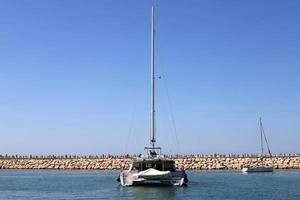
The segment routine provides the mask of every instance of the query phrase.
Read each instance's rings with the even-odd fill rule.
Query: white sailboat
[[[182,186],[188,183],[188,179],[184,169],[176,169],[175,162],[174,160],[164,157],[161,153],[161,148],[155,145],[156,141],[155,126],[155,79],[154,46],[154,7],[152,7],[151,13],[152,11],[151,38],[151,117],[150,140],[150,146],[145,148],[145,154],[133,159],[129,169],[121,172],[118,178],[118,180],[122,186],[152,185]]]
[[[263,140],[265,140],[268,151],[268,153],[271,159],[271,154],[268,143],[265,132],[263,127],[261,118],[259,118],[260,129],[261,145],[261,151],[260,162],[259,162],[254,165],[252,165],[246,166],[242,168],[242,172],[246,172],[244,173],[251,172],[273,172],[273,166],[270,164],[265,163],[263,160],[264,155],[264,151]]]

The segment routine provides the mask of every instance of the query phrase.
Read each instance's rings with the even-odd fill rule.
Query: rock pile
[[[92,170],[116,170],[125,169],[129,167],[131,160],[130,156],[111,156],[77,157],[68,156],[60,157],[51,156],[49,157],[34,157],[30,156],[28,157],[6,156],[0,156],[0,169],[69,169]],[[266,157],[262,160],[257,156],[231,156],[233,155],[221,156],[214,155],[212,156],[198,156],[190,155],[188,156],[171,156],[176,162],[177,167],[192,170],[236,170],[240,169],[244,166],[253,165],[262,161],[273,165],[275,169],[300,169],[300,155],[282,155],[270,157]]]

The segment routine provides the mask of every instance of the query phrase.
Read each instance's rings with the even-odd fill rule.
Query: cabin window
[[[139,162],[133,163],[133,168],[131,169],[141,171],[146,170],[152,168],[157,169],[155,170],[165,171],[169,170],[170,171],[175,171],[175,167],[174,162],[166,161],[161,161],[149,162],[145,161],[147,162]]]

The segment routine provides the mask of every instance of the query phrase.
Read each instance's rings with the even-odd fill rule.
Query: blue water
[[[216,172],[190,171],[187,172],[190,180],[189,185],[185,187],[120,187],[116,181],[117,171],[54,171],[43,170],[39,171],[35,170],[0,170],[0,199],[83,199],[192,199],[215,200],[219,199],[254,200],[300,200],[300,170],[278,171],[271,173],[243,174],[236,171],[220,171]]]

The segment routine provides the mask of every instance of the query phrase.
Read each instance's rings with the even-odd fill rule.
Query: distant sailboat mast
[[[261,144],[261,155],[262,157],[264,153],[263,140],[263,130],[261,116],[259,119],[260,126],[260,130]]]
[[[265,140],[269,155],[270,155],[270,157],[272,156],[271,153],[268,142],[266,136],[263,126],[261,116],[259,119],[260,126],[261,138],[261,151],[262,157],[264,153],[263,140]]]
[[[154,32],[154,7],[152,7],[152,13],[151,22],[152,20],[151,29],[151,116],[150,135],[150,144],[154,151],[156,141],[155,134],[156,130],[155,125],[155,78],[154,59],[154,41],[155,37]]]

